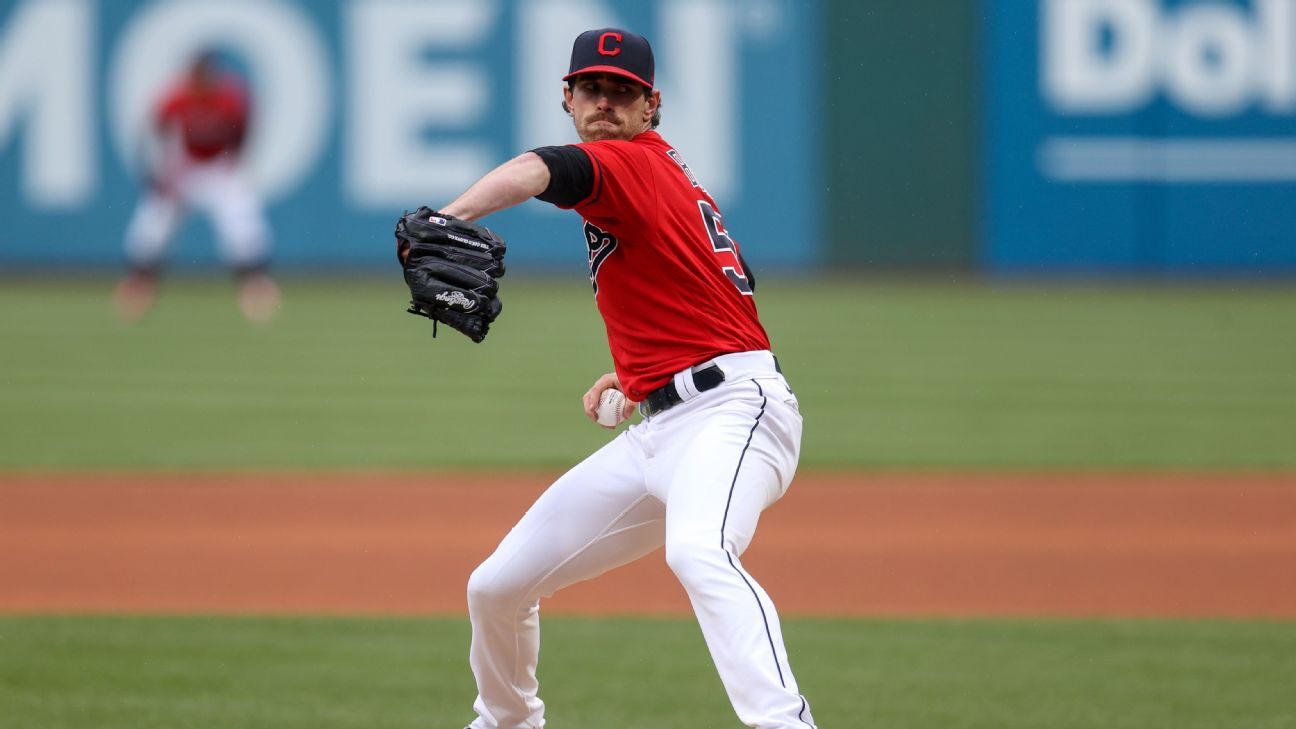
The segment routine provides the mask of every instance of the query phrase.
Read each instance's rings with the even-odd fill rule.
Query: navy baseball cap
[[[628,78],[651,89],[654,81],[654,60],[651,47],[647,39],[642,36],[618,28],[603,28],[583,32],[574,40],[569,71],[562,79],[566,81],[579,74],[590,73],[608,73]]]

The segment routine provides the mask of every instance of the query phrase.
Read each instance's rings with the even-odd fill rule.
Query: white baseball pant
[[[174,176],[167,193],[150,190],[139,203],[128,226],[126,236],[126,254],[132,265],[155,266],[159,264],[186,212],[193,209],[208,215],[214,226],[225,263],[235,268],[263,264],[268,253],[269,229],[259,200],[233,160],[217,159],[209,162],[193,162]]]
[[[564,587],[594,577],[665,546],[667,562],[687,592],[712,657],[736,713],[747,726],[763,729],[812,728],[814,720],[793,676],[772,600],[738,560],[752,540],[761,512],[785,494],[797,466],[802,427],[797,401],[768,351],[724,355],[713,360],[726,373],[723,384],[698,395],[687,370],[674,378],[685,402],[634,425],[561,477],[540,497],[469,580],[468,599],[472,628],[470,662],[479,690],[472,729],[538,729],[544,725],[544,704],[538,696],[539,601]]]

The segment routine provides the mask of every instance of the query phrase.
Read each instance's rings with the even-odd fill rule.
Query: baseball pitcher
[[[398,249],[414,299],[410,308],[480,340],[500,311],[493,271],[502,274],[502,241],[474,221],[533,197],[581,214],[595,299],[606,326],[615,371],[601,376],[584,396],[585,413],[596,421],[607,390],[618,391],[616,422],[639,410],[644,418],[556,480],[469,579],[468,600],[472,629],[470,660],[479,692],[470,729],[537,729],[546,723],[537,680],[540,600],[573,583],[587,580],[664,547],[667,562],[687,592],[716,667],[740,721],[762,729],[813,728],[812,712],[793,675],[773,602],[739,560],[754,536],[760,514],[786,492],[797,466],[802,428],[797,400],[783,376],[757,315],[754,279],[716,204],[680,154],[655,131],[661,118],[661,91],[654,89],[654,57],[647,39],[622,29],[589,30],[575,39],[562,102],[583,142],[530,150],[495,169],[440,211],[423,209],[403,218],[397,229]],[[440,252],[426,253],[429,237]]]

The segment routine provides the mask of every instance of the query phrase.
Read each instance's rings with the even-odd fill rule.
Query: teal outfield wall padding
[[[966,267],[975,263],[975,151],[977,139],[974,84],[976,76],[975,51],[977,3],[971,0],[872,0],[862,3],[849,0],[831,0],[825,9],[825,67],[820,71],[822,110],[826,130],[823,140],[830,259],[834,264],[899,269],[942,269]]]
[[[985,92],[983,266],[999,275],[1091,275],[1289,277],[1296,273],[1296,29],[1290,1],[1257,0],[1146,0],[1129,4],[1082,0],[1023,3],[1018,0],[984,0]]]
[[[816,74],[822,4],[817,0],[547,0],[532,3],[507,0],[276,0],[272,2],[153,2],[149,0],[0,0],[0,140],[0,270],[67,271],[71,266],[115,270],[123,263],[123,233],[141,192],[140,146],[155,99],[200,50],[211,49],[243,76],[254,97],[248,156],[251,176],[264,193],[274,240],[270,264],[280,270],[385,270],[392,265],[392,225],[404,209],[447,203],[495,166],[534,147],[579,141],[560,104],[573,38],[588,28],[622,26],[651,38],[656,54],[656,86],[664,96],[661,131],[720,205],[724,225],[754,268],[807,269],[819,265],[824,245]],[[588,249],[577,214],[531,200],[487,219],[510,243],[511,270],[546,269],[579,272],[588,265]],[[193,215],[170,250],[170,265],[206,270],[220,265],[209,224]],[[767,222],[774,211],[797,211],[797,234]]]

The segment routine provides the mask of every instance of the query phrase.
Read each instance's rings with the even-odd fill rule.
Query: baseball
[[[614,427],[623,421],[622,413],[626,398],[622,392],[614,388],[608,388],[602,392],[596,411],[598,423],[606,427]]]

